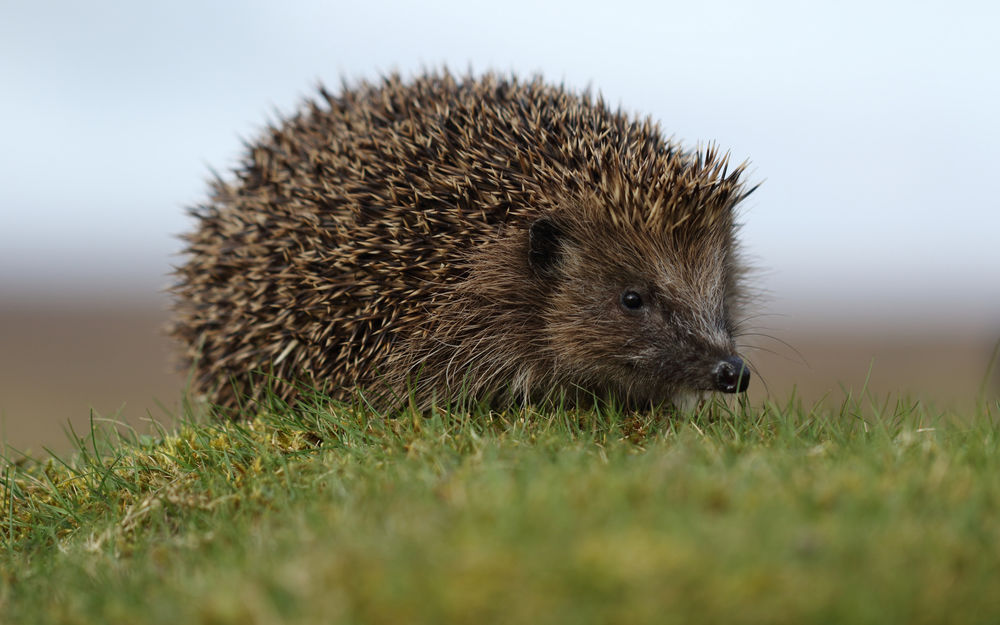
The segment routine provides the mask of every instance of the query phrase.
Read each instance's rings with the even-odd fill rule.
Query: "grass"
[[[976,415],[940,415],[915,402],[847,398],[842,404],[738,406],[710,405],[698,413],[672,416],[569,411],[377,416],[359,406],[333,406],[319,400],[290,410],[276,402],[242,425],[189,419],[177,429],[154,437],[96,431],[76,439],[77,453],[68,459],[7,461],[0,484],[0,621],[20,623],[997,623],[1000,612],[1000,405],[981,401]]]

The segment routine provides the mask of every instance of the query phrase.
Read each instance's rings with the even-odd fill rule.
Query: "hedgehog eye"
[[[633,311],[639,310],[643,305],[643,299],[637,292],[629,290],[623,293],[621,297],[621,304],[625,309]]]

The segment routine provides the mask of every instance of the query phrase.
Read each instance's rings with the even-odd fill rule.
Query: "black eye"
[[[624,308],[631,310],[639,310],[643,305],[643,301],[641,296],[634,291],[625,291],[621,297],[621,303]]]

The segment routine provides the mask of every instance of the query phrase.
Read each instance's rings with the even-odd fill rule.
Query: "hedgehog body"
[[[602,101],[543,83],[493,75],[456,77],[444,72],[405,81],[396,76],[322,95],[251,145],[233,180],[216,180],[208,203],[193,210],[198,226],[187,238],[186,261],[176,270],[174,336],[183,343],[195,391],[227,409],[260,391],[261,372],[272,374],[276,393],[293,400],[301,383],[342,396],[364,388],[378,399],[413,396],[421,406],[461,397],[532,402],[552,397],[609,396],[634,404],[670,402],[686,391],[742,391],[749,377],[734,344],[744,298],[743,273],[735,237],[734,207],[749,191],[716,150],[687,151],[664,137],[656,124],[610,110]]]

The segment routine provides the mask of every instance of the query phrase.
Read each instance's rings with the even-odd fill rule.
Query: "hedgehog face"
[[[736,352],[733,335],[731,277],[727,275],[728,238],[657,235],[628,227],[601,226],[571,227],[542,218],[530,228],[530,262],[554,287],[545,317],[546,333],[551,338],[557,370],[572,372],[570,383],[592,391],[615,393],[634,403],[657,403],[669,401],[682,391],[743,392],[749,383],[749,372]]]

